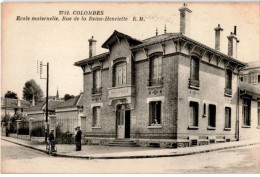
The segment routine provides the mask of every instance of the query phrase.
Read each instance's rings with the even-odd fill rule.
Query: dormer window
[[[199,88],[200,84],[199,83],[199,67],[200,59],[198,57],[194,56],[191,57],[190,66],[190,72],[189,87],[192,88]]]
[[[126,78],[127,73],[126,62],[121,62],[117,63],[114,67],[113,82],[113,86],[119,86],[126,85],[127,83],[127,76]]]
[[[97,94],[101,93],[102,89],[101,84],[101,70],[99,69],[95,69],[93,72],[93,87],[92,92],[93,94]]]
[[[225,95],[232,95],[232,70],[228,69],[227,68],[225,75]]]
[[[159,54],[152,56],[150,59],[150,69],[149,84],[147,85],[152,86],[161,85],[163,84],[162,73],[162,55],[157,55]]]

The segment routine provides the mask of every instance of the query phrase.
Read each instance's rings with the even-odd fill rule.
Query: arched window
[[[190,66],[190,86],[199,87],[199,67],[200,59],[198,57],[194,56],[191,57]]]
[[[117,63],[114,67],[114,72],[113,77],[114,75],[113,82],[113,86],[115,86],[126,85],[127,81],[126,72],[127,74],[126,62],[121,62]]]
[[[102,89],[101,84],[101,70],[99,69],[95,69],[93,72],[93,88],[92,92],[93,94],[100,93],[101,93],[101,87]]]

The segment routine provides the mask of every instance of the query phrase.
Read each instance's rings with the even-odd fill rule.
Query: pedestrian
[[[76,151],[80,151],[81,149],[81,141],[82,131],[81,131],[79,126],[78,125],[77,130],[75,138],[76,146]]]
[[[51,150],[54,151],[54,146],[55,140],[54,133],[54,129],[51,129],[51,131],[49,135],[49,141],[51,146]]]

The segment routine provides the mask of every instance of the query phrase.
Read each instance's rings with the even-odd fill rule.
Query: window
[[[232,95],[232,71],[229,69],[226,70],[225,79],[225,94]]]
[[[208,116],[208,123],[209,127],[216,127],[216,106],[211,104],[209,104],[209,108],[208,113],[209,111]]]
[[[225,128],[231,128],[231,108],[229,107],[225,107]]]
[[[191,57],[190,66],[190,76],[189,85],[192,86],[199,87],[199,58],[198,58],[194,56]]]
[[[260,83],[260,75],[258,75],[258,83]]]
[[[257,113],[258,123],[257,121],[258,124],[256,125],[260,126],[260,101],[258,101],[257,104]]]
[[[150,102],[149,107],[149,125],[153,125],[151,126],[161,124],[161,101],[157,101],[155,102]]]
[[[116,64],[114,68],[114,84],[112,85],[116,86],[125,85],[126,83],[126,62],[119,62],[121,63]]]
[[[100,127],[100,123],[101,111],[101,107],[99,106],[95,107],[93,107],[93,111],[92,122],[92,127]]]
[[[157,56],[153,57],[150,61],[150,84],[148,85],[161,85],[162,83],[162,56]]]
[[[206,117],[206,103],[204,103],[203,106],[203,117]]]
[[[101,93],[101,71],[100,69],[96,69],[95,71],[94,69],[93,76],[93,88],[92,92],[93,94],[100,93]]]
[[[251,100],[247,98],[244,98],[243,101],[243,111],[242,109],[243,114],[242,112],[243,117],[243,121],[244,125],[249,126],[250,126],[250,114],[251,104]]]
[[[249,76],[249,83],[257,83],[258,79],[257,77],[258,77],[257,73],[250,73]]]
[[[250,82],[248,80],[248,76],[246,74],[243,78],[243,81],[246,83]]]
[[[198,109],[199,110],[198,108],[199,106],[197,102],[190,102],[190,125],[193,126],[198,126],[198,111],[199,113]]]

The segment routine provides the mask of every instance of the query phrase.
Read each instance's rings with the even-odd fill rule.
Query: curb
[[[181,153],[177,154],[156,155],[144,155],[126,156],[109,156],[101,157],[103,156],[97,157],[99,156],[78,156],[70,155],[58,154],[58,153],[54,156],[59,157],[68,158],[89,159],[87,160],[96,159],[131,159],[150,158],[155,158],[170,157],[174,157],[190,155],[205,153],[210,152],[222,150],[229,149],[237,148],[241,147],[250,146],[258,144],[260,144],[260,142],[256,142],[258,143],[252,143],[241,145],[236,145],[227,147],[223,147],[214,149],[203,150],[194,152]],[[21,146],[35,150],[46,153],[46,151],[41,149],[35,148],[35,147],[22,144],[1,138],[2,140],[16,144]]]

